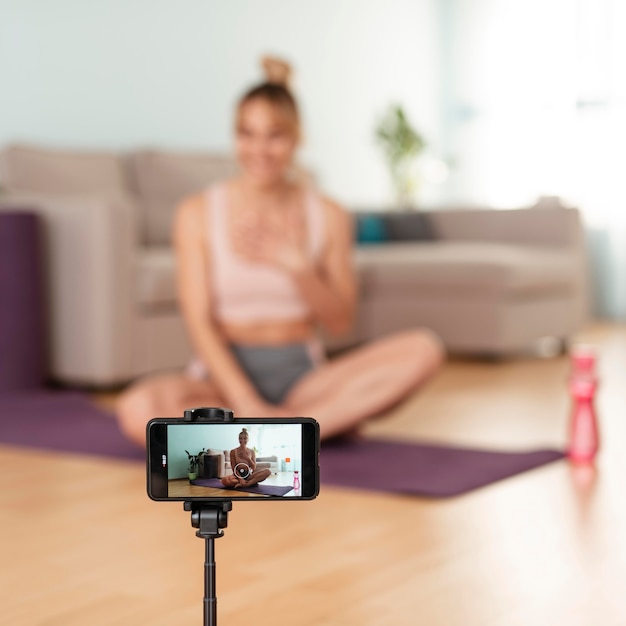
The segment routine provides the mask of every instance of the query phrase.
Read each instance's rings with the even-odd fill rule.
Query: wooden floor
[[[626,327],[597,327],[584,337],[599,344],[602,387],[598,399],[604,445],[596,468],[574,467],[562,461],[461,497],[440,501],[326,488],[315,502],[236,502],[224,537],[217,542],[219,616],[221,625],[432,626],[625,626],[626,620]],[[155,503],[146,498],[144,468],[138,464],[4,447],[0,449],[0,624],[62,626],[201,624],[204,549],[180,503]],[[502,363],[451,362],[428,390],[367,429],[381,435],[510,448],[564,444],[568,412],[565,359],[525,359]]]

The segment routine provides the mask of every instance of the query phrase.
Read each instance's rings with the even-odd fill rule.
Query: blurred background
[[[313,2],[233,0],[223,3],[189,0],[176,4],[163,0],[56,0],[0,0],[0,148],[17,142],[52,149],[128,152],[144,149],[225,153],[230,152],[234,105],[244,90],[262,78],[258,60],[266,53],[286,58],[295,68],[294,90],[302,108],[305,132],[301,159],[323,190],[352,210],[385,209],[393,204],[393,186],[375,130],[390,105],[399,104],[426,144],[419,157],[416,207],[429,208],[453,204],[491,206],[503,209],[532,205],[539,198],[557,197],[581,210],[590,257],[592,309],[596,317],[626,320],[626,190],[620,179],[626,135],[626,3],[616,0],[320,0]]]

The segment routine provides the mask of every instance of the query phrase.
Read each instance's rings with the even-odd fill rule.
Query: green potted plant
[[[414,171],[415,160],[424,149],[426,144],[423,138],[411,125],[402,106],[396,104],[389,107],[386,113],[380,120],[376,128],[376,138],[383,149],[396,195],[397,205],[405,208],[413,206],[413,200],[417,185],[416,175]]]
[[[200,457],[206,450],[202,450],[198,453],[194,455],[186,450],[185,451],[188,457],[189,462],[188,471],[188,477],[190,481],[197,479],[197,472],[199,465]]]

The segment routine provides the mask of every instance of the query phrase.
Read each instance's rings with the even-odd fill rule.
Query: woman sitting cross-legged
[[[240,446],[230,451],[230,461],[232,474],[223,477],[221,481],[224,486],[232,488],[249,487],[265,480],[269,477],[271,473],[269,469],[256,469],[256,459],[254,450],[247,447],[248,441],[248,436],[247,429],[244,427],[239,435]]]
[[[301,134],[297,105],[286,83],[265,82],[245,93],[236,110],[236,152],[241,174],[214,185],[181,203],[176,212],[174,233],[179,301],[196,357],[185,372],[156,375],[137,382],[121,395],[118,407],[119,422],[126,435],[144,445],[146,421],[155,416],[181,416],[186,408],[197,406],[223,406],[232,409],[236,416],[265,417],[312,416],[319,422],[323,439],[353,429],[370,417],[376,416],[407,398],[436,372],[444,359],[440,341],[429,329],[409,329],[372,342],[327,361],[316,335],[320,327],[331,333],[344,333],[351,325],[357,304],[356,280],[352,262],[353,232],[349,214],[313,187],[293,177],[295,155]],[[274,82],[277,74],[275,62],[272,73]]]

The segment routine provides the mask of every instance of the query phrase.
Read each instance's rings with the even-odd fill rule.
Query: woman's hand
[[[288,209],[283,212],[261,215],[257,212],[248,212],[240,216],[233,225],[233,246],[236,253],[247,260],[253,262],[265,263],[282,269],[290,273],[297,273],[309,266],[309,259],[306,250],[306,232],[303,213],[299,210]]]

